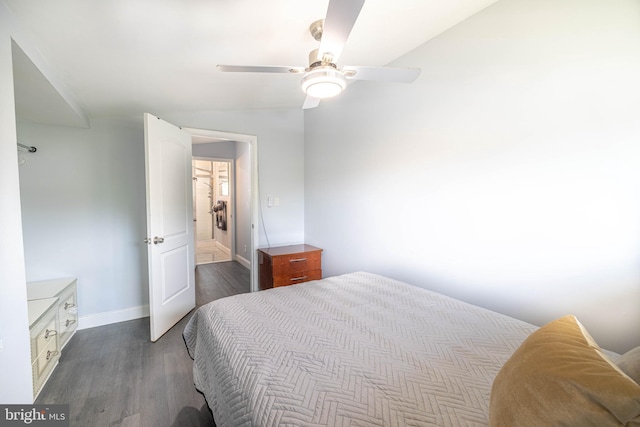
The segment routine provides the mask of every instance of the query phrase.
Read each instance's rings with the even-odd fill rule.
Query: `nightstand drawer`
[[[313,252],[278,256],[272,258],[273,268],[273,276],[288,275],[298,272],[302,272],[312,270],[321,270],[321,252]]]
[[[260,249],[258,251],[259,265],[260,289],[263,290],[300,283],[313,280],[317,280],[322,278],[322,268],[321,259],[322,249],[309,245],[301,244],[299,245],[293,245]]]
[[[291,285],[305,282],[314,280],[318,280],[322,278],[322,271],[320,268],[315,270],[305,271],[301,272],[293,273],[287,275],[275,276],[273,279],[273,287],[278,287]]]

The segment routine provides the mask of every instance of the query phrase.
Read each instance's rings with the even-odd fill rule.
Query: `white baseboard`
[[[80,317],[78,323],[78,329],[81,330],[115,323],[147,317],[149,316],[149,305],[143,305],[105,312],[92,314]]]
[[[251,268],[251,264],[249,260],[246,259],[239,255],[236,255],[235,260],[246,268],[249,269]]]
[[[221,243],[217,241],[216,242],[216,247],[225,253],[230,255],[231,251],[230,248],[229,248],[225,246]]]

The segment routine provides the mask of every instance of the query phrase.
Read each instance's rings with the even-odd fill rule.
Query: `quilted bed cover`
[[[194,360],[195,387],[205,395],[218,427],[235,426],[488,426],[488,404],[492,382],[501,367],[527,336],[536,329],[533,325],[445,296],[378,275],[359,272],[291,286],[225,298],[203,306],[193,315],[183,333],[189,353]]]

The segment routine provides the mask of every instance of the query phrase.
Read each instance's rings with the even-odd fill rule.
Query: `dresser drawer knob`
[[[68,327],[76,322],[75,320],[67,319],[65,323],[65,326]]]
[[[57,335],[57,331],[53,330],[46,329],[44,338],[47,339],[52,336],[53,336]]]
[[[75,304],[73,303],[66,302],[64,306],[64,310],[67,310],[72,307],[75,307]]]
[[[56,351],[52,351],[48,350],[47,352],[46,359],[48,362],[50,359],[50,358],[58,354],[60,352]]]
[[[299,258],[295,259],[292,259],[291,258],[290,263],[297,262],[302,262],[307,261],[307,258]]]
[[[298,281],[302,280],[307,279],[308,276],[300,276],[302,277],[291,278],[290,281]]]

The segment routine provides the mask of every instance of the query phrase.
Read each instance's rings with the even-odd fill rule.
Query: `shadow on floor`
[[[173,427],[215,427],[216,425],[213,419],[211,411],[205,403],[199,411],[197,408],[186,406],[182,408],[171,425]]]

